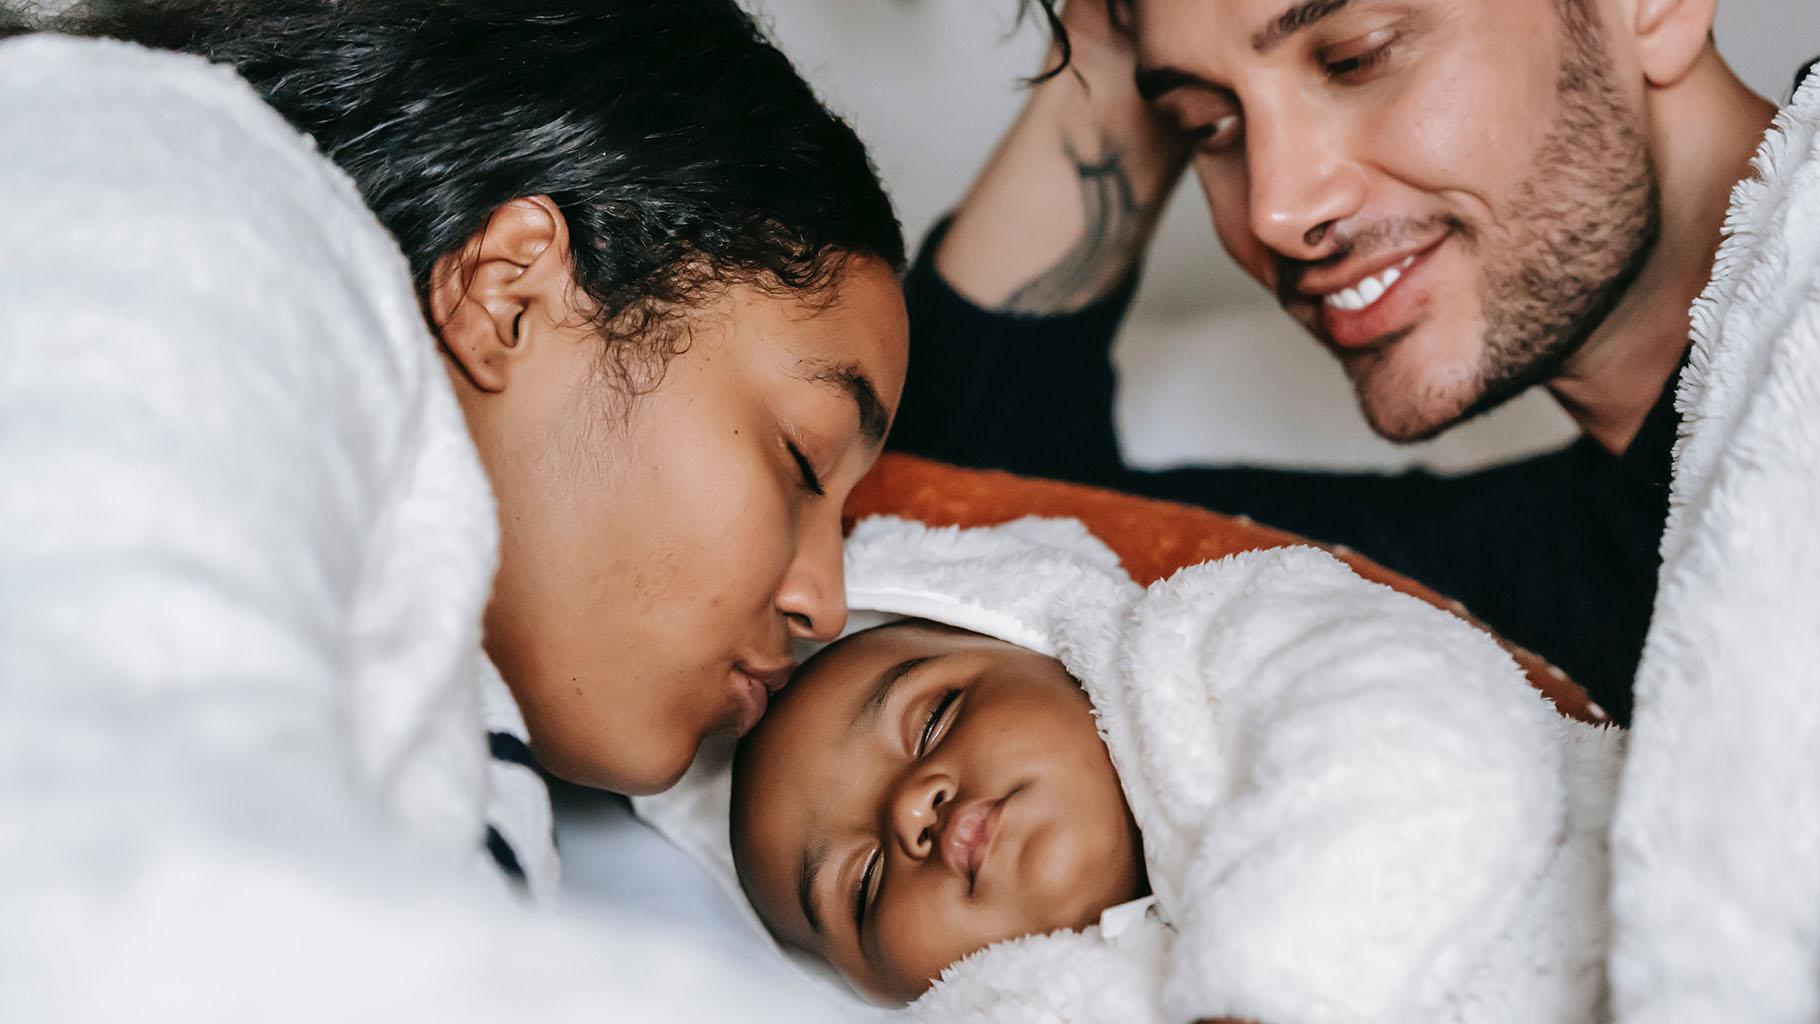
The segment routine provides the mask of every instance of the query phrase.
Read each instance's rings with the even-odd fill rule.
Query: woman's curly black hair
[[[407,256],[421,296],[435,260],[467,243],[499,206],[518,197],[547,194],[566,216],[573,249],[573,273],[623,370],[627,356],[669,354],[679,333],[661,328],[723,286],[745,283],[819,296],[852,256],[877,258],[900,272],[905,261],[901,229],[864,147],[849,126],[826,109],[784,56],[731,0],[93,0],[52,21],[50,28],[193,53],[234,66],[270,104],[348,173]]]

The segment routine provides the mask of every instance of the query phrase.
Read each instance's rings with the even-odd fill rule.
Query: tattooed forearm
[[[1000,307],[1002,311],[1031,315],[1047,315],[1078,310],[1107,294],[1127,277],[1145,239],[1149,208],[1139,200],[1122,161],[1124,155],[1107,140],[1101,158],[1086,160],[1065,138],[1062,147],[1077,171],[1085,224],[1081,238],[1053,265],[1016,289]]]

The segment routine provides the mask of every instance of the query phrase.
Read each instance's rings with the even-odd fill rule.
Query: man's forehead
[[[1174,66],[1190,69],[1213,53],[1226,52],[1267,55],[1300,32],[1355,6],[1380,6],[1383,0],[1135,0],[1134,16],[1138,35],[1140,67]]]
[[[1300,4],[1305,0],[1134,0],[1133,20],[1143,42],[1146,35],[1154,36],[1153,42],[1168,42],[1167,31],[1191,31],[1194,37],[1189,42],[1200,40],[1205,34],[1214,33],[1221,39],[1254,32],[1277,15]]]

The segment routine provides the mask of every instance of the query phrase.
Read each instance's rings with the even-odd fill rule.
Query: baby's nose
[[[952,780],[937,771],[907,777],[898,787],[892,797],[890,826],[903,853],[914,859],[926,859],[935,851],[943,816],[953,799],[955,790]]]

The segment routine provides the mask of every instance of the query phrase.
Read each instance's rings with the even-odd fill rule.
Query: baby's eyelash
[[[948,690],[933,707],[925,723],[916,747],[916,755],[920,757],[927,749],[932,735],[942,716],[958,697],[960,690]]]
[[[868,906],[868,897],[871,890],[871,881],[881,858],[880,850],[874,849],[861,873],[856,887],[854,920],[856,932],[863,927]]]

